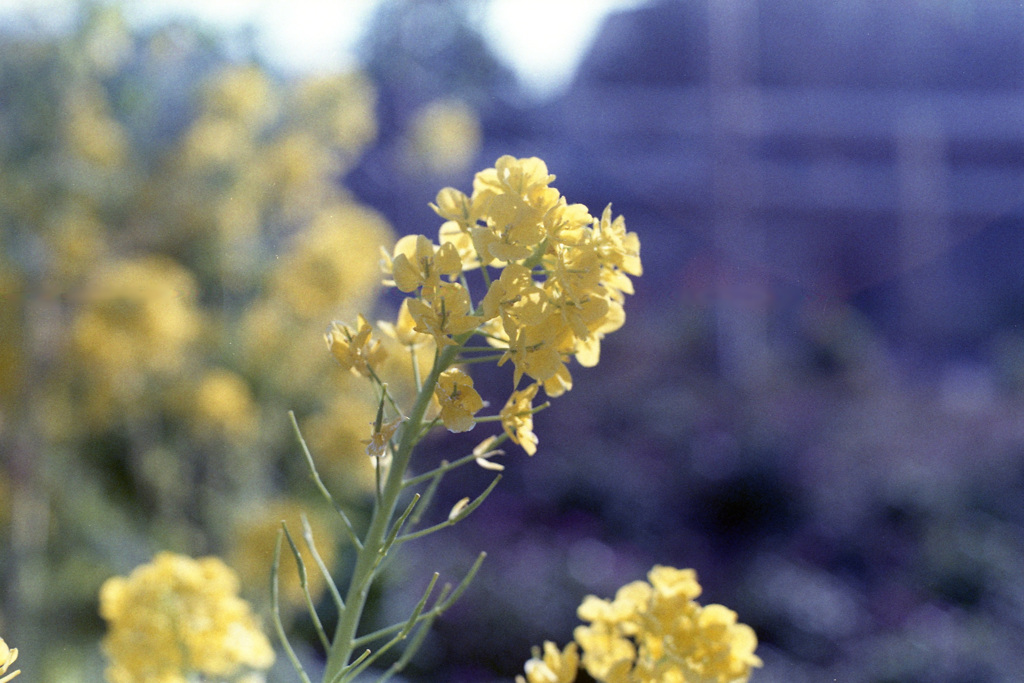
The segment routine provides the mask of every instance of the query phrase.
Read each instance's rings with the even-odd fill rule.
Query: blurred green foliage
[[[86,5],[69,31],[0,31],[0,548],[0,631],[23,651],[24,666],[42,680],[78,680],[57,661],[42,662],[44,642],[77,642],[94,653],[101,625],[96,614],[96,593],[103,579],[149,559],[157,549],[224,556],[239,571],[252,599],[264,600],[275,526],[282,517],[297,517],[296,483],[306,481],[286,412],[295,409],[320,463],[335,492],[358,505],[373,477],[363,445],[375,412],[373,397],[338,368],[324,347],[323,332],[330,320],[373,310],[379,287],[379,248],[393,243],[392,229],[379,214],[356,201],[338,182],[376,135],[373,86],[355,72],[284,81],[253,56],[229,59],[220,36],[181,22],[134,30],[114,6]],[[328,527],[321,535],[325,547],[338,531]]]

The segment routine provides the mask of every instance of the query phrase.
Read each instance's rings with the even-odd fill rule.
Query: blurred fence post
[[[765,374],[768,360],[767,311],[764,304],[763,278],[766,241],[763,219],[758,215],[764,185],[761,170],[752,153],[750,130],[760,130],[760,90],[749,85],[756,70],[758,21],[757,5],[754,0],[708,0],[708,61],[709,141],[712,196],[712,237],[715,251],[714,306],[717,352],[723,375],[742,383],[755,382]]]

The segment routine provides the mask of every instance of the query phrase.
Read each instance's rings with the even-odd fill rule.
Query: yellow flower
[[[274,662],[274,653],[248,604],[238,596],[239,585],[236,575],[219,558],[209,557],[197,560],[167,552],[157,553],[152,563],[138,567],[127,577],[113,577],[103,584],[100,591],[100,614],[108,622],[108,632],[101,646],[111,662],[106,672],[109,683],[147,683],[151,681],[183,683],[195,675],[218,678],[234,677],[250,669],[265,670]]]
[[[480,259],[475,249],[470,233],[462,228],[458,222],[450,220],[442,224],[439,230],[439,244],[444,245],[450,243],[455,247],[461,259],[463,272],[479,268],[481,264]]]
[[[474,414],[484,407],[484,402],[473,386],[473,379],[459,368],[452,368],[441,373],[434,391],[434,395],[441,406],[440,416],[446,428],[453,433],[469,431],[475,426]]]
[[[377,365],[383,361],[386,356],[386,352],[381,346],[379,340],[371,340],[372,328],[361,314],[357,318],[357,330],[353,330],[346,326],[334,322],[332,328],[325,336],[328,347],[331,352],[344,368],[349,370],[358,375],[369,377]]]
[[[454,343],[452,337],[461,335],[475,329],[483,320],[471,313],[471,303],[468,291],[460,283],[442,283],[429,298],[424,291],[423,299],[409,299],[408,309],[416,324],[414,330],[432,335],[439,348]]]
[[[370,439],[363,442],[368,445],[366,451],[369,456],[374,457],[382,457],[386,455],[388,446],[391,440],[404,418],[399,417],[390,422],[382,423],[379,430],[374,429]]]
[[[454,222],[460,226],[467,227],[477,220],[477,216],[472,210],[472,201],[462,192],[449,186],[439,191],[436,197],[436,203],[429,205],[437,214],[448,221]]]
[[[380,244],[390,240],[392,231],[382,216],[370,209],[346,201],[338,201],[322,207],[312,218],[308,229],[301,234],[273,274],[274,297],[284,300],[298,316],[307,320],[322,319],[336,309],[340,302],[347,302],[354,308],[375,295],[379,287],[379,271],[376,258]]]
[[[510,339],[508,349],[499,362],[499,366],[511,358],[515,367],[513,385],[517,385],[524,373],[535,380],[546,383],[550,379],[567,372],[564,364],[566,359],[561,352],[557,343],[561,330],[557,316],[548,316],[543,323],[518,329]]]
[[[514,391],[500,413],[503,428],[513,442],[520,445],[531,457],[537,450],[538,437],[533,433],[532,402],[539,388],[539,384],[535,383],[522,390]]]
[[[268,598],[266,588],[269,584],[271,565],[277,535],[283,520],[297,544],[307,570],[307,586],[314,602],[320,599],[326,587],[324,576],[318,569],[310,552],[301,539],[303,532],[302,518],[306,507],[302,501],[280,498],[268,500],[262,499],[257,503],[236,508],[230,541],[231,545],[227,560],[238,573],[246,590],[257,598]],[[301,585],[297,564],[287,546],[283,549],[279,570],[279,593],[282,610],[287,619],[305,610],[305,595]],[[316,544],[317,551],[327,566],[333,566],[337,555],[335,542],[336,530],[324,515],[308,514],[307,518]]]
[[[20,674],[20,670],[16,670],[8,674],[8,670],[17,658],[18,654],[17,648],[12,649],[8,647],[4,640],[0,637],[0,677],[0,683],[6,683]]]
[[[255,432],[257,424],[257,407],[254,402],[249,386],[244,379],[235,373],[221,368],[215,368],[207,372],[202,378],[192,397],[191,405],[196,425],[202,433],[223,434],[233,439],[243,439]]]
[[[432,340],[430,335],[415,331],[416,322],[409,311],[409,299],[405,298],[401,303],[395,324],[385,321],[378,321],[378,325],[384,333],[404,346],[415,348],[421,346]]]
[[[547,234],[543,219],[548,211],[557,205],[560,197],[556,189],[547,186],[555,177],[547,173],[547,166],[538,158],[518,159],[506,155],[498,159],[494,167],[478,173],[474,180],[473,211],[487,222],[485,226],[475,226],[470,229],[474,244],[482,262],[489,265],[492,261],[507,262],[522,259],[530,255]]]
[[[424,235],[408,235],[398,240],[395,246],[393,259],[386,264],[394,279],[395,287],[404,292],[411,292],[419,287],[423,287],[424,296],[429,296],[441,284],[440,275],[452,277],[460,275],[462,268],[462,260],[455,245],[449,241],[436,248]]]
[[[638,683],[697,680],[712,683],[744,683],[749,679],[752,668],[762,666],[761,660],[754,654],[757,644],[757,637],[748,625],[737,623],[736,613],[721,605],[702,606],[695,602],[701,591],[694,570],[655,566],[648,574],[649,582],[637,581],[620,588],[612,602],[591,596],[585,598],[578,611],[580,618],[590,623],[575,629],[574,637],[583,652],[582,661],[584,667],[595,680],[609,682]]]
[[[415,164],[423,166],[433,173],[449,173],[462,170],[473,160],[480,146],[481,136],[480,123],[474,111],[465,103],[454,100],[441,100],[429,104],[416,113],[410,127],[409,141]]]
[[[533,656],[524,666],[526,677],[517,676],[517,683],[574,683],[578,672],[579,656],[576,643],[569,643],[561,652],[555,643],[545,640],[542,653],[539,648],[533,647]]]

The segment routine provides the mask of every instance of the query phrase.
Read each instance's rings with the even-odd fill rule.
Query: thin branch
[[[279,531],[277,536],[271,573],[272,618],[276,632],[288,657],[303,683],[312,683],[308,677],[288,639],[284,629],[280,614],[279,587],[279,574],[281,546],[283,531]]]
[[[433,590],[439,575],[436,571],[409,619],[362,636],[354,640],[353,647],[360,647],[397,631],[403,640],[413,628],[421,619],[423,609]]]
[[[393,525],[379,552],[379,560],[385,557],[394,543],[399,533],[413,511],[421,497],[418,492],[413,497],[406,509]]]
[[[461,596],[474,578],[487,555],[485,551],[481,551],[474,562],[469,571],[451,595],[441,604],[435,606],[434,611],[440,614],[450,608]]]
[[[281,527],[295,559],[298,569],[300,585],[303,592],[307,608],[311,616],[317,634],[325,650],[330,647],[330,642],[324,630],[321,622],[315,608],[308,586],[308,577],[304,561],[299,550],[287,528],[286,523],[282,520]]]
[[[293,410],[288,412],[293,428],[301,446],[315,484],[319,490],[340,516],[348,533],[350,539],[357,550],[361,550],[363,546],[350,520],[342,508],[335,500],[320,478],[310,451],[302,435]]]
[[[344,610],[344,602],[336,585],[326,565],[317,550],[314,541],[311,527],[304,512],[301,517],[303,528],[303,538],[324,578],[327,586],[339,613]]]
[[[446,473],[471,462],[473,462],[481,456],[475,453],[471,453],[454,461],[444,461],[436,468],[427,472],[408,479],[403,482],[403,487],[406,488],[413,486],[434,478],[440,479]],[[495,437],[495,441],[491,445],[492,449],[508,439],[508,435],[503,433]],[[432,482],[431,486],[435,486]]]
[[[402,543],[419,538],[453,525],[465,518],[475,510],[482,503],[495,487],[501,478],[500,473],[481,494],[464,508],[454,517],[432,526],[415,532],[411,532],[397,538],[395,542]]]
[[[362,668],[357,671],[353,671],[372,654],[368,648],[356,659],[351,663],[342,668],[332,679],[332,683],[342,683],[351,680],[361,672]]]

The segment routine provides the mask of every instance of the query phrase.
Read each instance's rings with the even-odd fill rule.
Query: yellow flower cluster
[[[587,596],[578,609],[579,618],[590,624],[577,627],[574,634],[575,641],[561,651],[552,643],[545,643],[543,657],[538,651],[526,665],[526,683],[568,683],[575,680],[578,662],[594,680],[611,683],[744,683],[750,678],[752,668],[761,666],[761,660],[754,653],[758,641],[752,628],[737,621],[736,613],[720,604],[701,606],[694,600],[702,593],[694,570],[655,565],[648,574],[649,582],[637,581],[621,587],[612,601]],[[581,659],[577,654],[577,646],[582,652]]]
[[[20,670],[16,670],[8,674],[8,670],[17,658],[18,654],[17,648],[12,649],[8,647],[4,640],[0,637],[0,683],[6,683],[20,674]]]
[[[569,204],[550,183],[554,180],[543,161],[536,158],[518,159],[503,155],[493,167],[476,174],[471,197],[449,187],[438,193],[435,211],[449,222],[441,228],[442,242],[460,248],[464,268],[477,265],[502,267],[501,277],[490,285],[484,298],[479,322],[486,325],[496,345],[507,348],[504,360],[514,361],[516,386],[524,373],[542,384],[548,396],[556,396],[571,388],[571,377],[565,363],[570,355],[587,367],[597,364],[602,336],[621,327],[626,317],[622,307],[624,295],[634,292],[628,276],[642,274],[637,234],[627,233],[621,216],[612,221],[610,205],[598,220],[581,204]],[[433,301],[427,292],[421,292],[421,298]]]
[[[598,363],[601,339],[624,324],[624,295],[634,293],[630,277],[642,274],[637,235],[627,231],[622,216],[613,219],[610,206],[596,219],[582,204],[569,204],[551,184],[554,179],[541,159],[501,156],[493,167],[476,174],[471,196],[449,187],[440,191],[432,207],[445,221],[439,231],[437,244],[422,234],[400,238],[391,254],[386,254],[382,266],[391,279],[384,281],[411,295],[404,302],[396,325],[387,325],[386,332],[411,347],[432,339],[437,350],[457,346],[463,359],[468,351],[501,350],[499,365],[511,360],[514,366],[513,393],[499,416],[507,436],[531,454],[536,450],[536,437],[532,431],[532,400],[542,386],[548,397],[556,397],[573,387],[567,363],[573,358],[587,368]],[[450,431],[466,431],[475,425],[474,414],[485,405],[465,372],[444,367],[435,394],[443,423]],[[362,368],[361,361],[372,348],[360,332],[337,327],[328,337],[329,346],[345,367]],[[480,268],[486,292],[474,303],[466,273]],[[479,334],[491,346],[475,347],[465,345],[473,334]],[[533,380],[526,388],[518,389],[524,375]],[[493,279],[491,269],[501,272]]]
[[[197,559],[162,551],[148,564],[136,568],[129,577],[114,577],[105,582],[100,591],[100,612],[110,628],[102,646],[110,661],[106,678],[112,683],[184,683],[196,675],[212,680],[231,680],[255,670],[265,670],[273,663],[274,653],[248,604],[238,596],[239,585],[236,575],[217,557]]]

